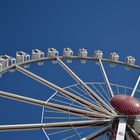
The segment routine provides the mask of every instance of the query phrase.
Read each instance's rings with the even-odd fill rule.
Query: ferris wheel
[[[79,49],[78,55],[74,55],[72,50],[69,48],[63,48],[63,55],[59,55],[59,52],[53,48],[49,48],[47,55],[42,51],[37,49],[32,50],[32,54],[30,55],[24,52],[20,51],[16,53],[16,58],[12,57],[8,55],[0,55],[0,76],[4,76],[6,72],[12,72],[17,71],[21,73],[46,86],[55,91],[46,101],[41,100],[19,95],[15,93],[11,93],[4,91],[0,91],[0,97],[5,98],[11,99],[19,102],[23,102],[29,104],[42,107],[41,123],[31,124],[20,124],[4,125],[0,125],[0,133],[11,131],[20,131],[37,130],[41,130],[46,138],[46,140],[91,140],[95,139],[120,140],[140,140],[140,102],[138,98],[134,95],[139,92],[138,87],[140,80],[140,75],[138,78],[134,87],[131,87],[113,83],[109,81],[104,65],[106,62],[112,66],[120,65],[128,69],[140,69],[140,66],[135,65],[135,58],[132,56],[127,56],[125,62],[119,61],[119,56],[116,52],[111,53],[108,59],[103,58],[103,52],[99,50],[94,51],[94,56],[88,56],[88,51],[85,49]],[[63,87],[61,87],[56,84],[51,82],[45,78],[38,75],[27,69],[29,66],[32,67],[32,64],[36,63],[40,66],[47,62],[52,62],[52,66],[54,64],[59,66],[71,77],[76,81],[76,83]],[[83,81],[81,76],[81,79],[66,63],[71,63],[74,61],[80,61],[82,65],[89,61],[96,63],[100,69],[104,81],[97,81],[99,82],[91,81]]]

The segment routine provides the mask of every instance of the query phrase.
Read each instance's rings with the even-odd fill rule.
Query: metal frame
[[[42,122],[39,124],[30,124],[8,125],[1,125],[0,127],[0,131],[30,130],[43,129],[41,130],[58,128],[81,127],[105,126],[100,130],[93,134],[81,139],[82,140],[88,140],[99,137],[102,134],[104,134],[110,130],[111,126],[112,125],[108,124],[113,122],[113,118],[118,117],[119,117],[115,111],[91,89],[87,86],[87,84],[80,79],[69,67],[62,62],[62,60],[66,59],[75,60],[80,60],[99,61],[99,62],[103,76],[105,80],[106,85],[108,88],[111,97],[115,96],[111,87],[111,83],[109,81],[103,65],[102,62],[104,62],[116,64],[125,66],[136,69],[140,69],[140,66],[136,65],[128,65],[127,63],[119,61],[110,61],[112,60],[101,58],[103,59],[97,59],[93,57],[80,58],[77,56],[64,57],[62,56],[55,56],[57,57],[50,58],[46,57],[35,60],[30,60],[20,63],[9,66],[0,70],[0,74],[8,71],[11,69],[15,69],[37,81],[51,88],[65,96],[74,102],[77,102],[85,108],[81,109],[52,103],[22,96],[21,96],[11,93],[0,91],[0,96],[6,98],[27,103],[45,107],[50,108],[64,112],[70,113],[81,117],[86,117],[91,119],[92,120],[67,122],[65,122],[45,124]],[[41,62],[46,61],[50,61],[54,60],[58,62],[63,69],[67,71],[69,75],[75,79],[83,88],[85,92],[89,93],[98,104],[99,105],[96,105],[80,97],[75,95],[67,90],[56,85],[21,67],[28,64]],[[120,116],[120,120],[118,124],[117,135],[115,140],[124,140],[124,136],[120,138],[118,132],[122,131],[125,132],[126,126],[126,119],[122,118],[121,117],[123,116]],[[137,133],[131,126],[127,125],[127,129],[131,132],[125,134],[128,139],[130,134],[134,139],[140,139],[139,135]],[[131,96],[135,96],[134,95],[136,91],[140,80],[140,75],[133,89]],[[87,110],[84,109],[87,108]]]

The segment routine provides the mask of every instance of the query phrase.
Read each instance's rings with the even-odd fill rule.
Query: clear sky
[[[32,49],[36,49],[37,48],[46,52],[48,48],[53,47],[57,49],[62,54],[63,48],[68,47],[72,48],[76,56],[79,48],[86,48],[92,57],[94,50],[101,49],[104,53],[104,57],[108,58],[110,52],[118,52],[121,60],[124,61],[127,55],[131,55],[135,56],[137,64],[140,64],[139,56],[140,52],[140,17],[139,19],[140,11],[140,1],[124,0],[110,0],[106,1],[102,0],[40,0],[11,0],[0,0],[0,54],[7,54],[15,57],[15,52],[21,50],[30,53]],[[0,115],[0,124],[24,123],[39,122],[40,120],[42,108],[15,102],[1,98]],[[10,73],[4,75],[0,81],[0,90],[3,90],[17,93],[31,97],[46,100],[46,87],[39,84],[30,79],[26,79],[26,77],[17,72],[12,74]],[[110,77],[109,76],[111,82],[119,83],[133,87],[140,72],[133,70],[125,71],[120,68],[110,69],[107,64],[106,68]],[[58,71],[60,75],[56,74],[56,66],[46,66],[46,71],[41,68],[34,66],[29,69],[37,73],[41,70],[40,75],[45,77],[47,72],[48,74],[46,78],[62,87],[75,83],[72,79],[64,79],[64,75],[59,66]],[[20,132],[0,133],[0,140],[23,140],[27,139],[38,140],[45,140],[44,134],[39,131],[35,132]],[[96,72],[99,74],[98,70],[94,69],[91,69],[91,64],[88,64],[87,67],[81,66],[81,68],[70,65],[72,69],[81,75],[83,74],[83,81],[99,81]],[[54,92],[51,90],[47,89],[47,92]],[[90,72],[94,78],[90,77]],[[84,71],[89,70],[88,74]],[[28,96],[27,91],[31,93]],[[99,75],[99,79],[103,80]]]

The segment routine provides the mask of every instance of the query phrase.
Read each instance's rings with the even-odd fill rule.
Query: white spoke
[[[76,134],[74,134],[72,135],[67,137],[61,140],[67,140],[72,138],[76,136]]]
[[[114,93],[113,92],[110,84],[106,73],[103,65],[101,59],[99,59],[99,62],[101,69],[102,72],[106,83],[109,91],[110,92],[110,96],[113,97],[114,95]]]
[[[119,95],[120,94],[118,84],[116,88],[117,88],[117,94]]]
[[[43,106],[57,110],[63,111],[66,112],[80,116],[84,116],[92,118],[111,118],[111,116],[106,115],[95,112],[96,113],[88,111],[87,111],[80,109],[70,107],[56,104],[47,102],[40,100],[35,99],[27,97],[14,94],[6,92],[0,91],[0,96],[3,97],[11,99],[18,101],[19,101],[35,105],[39,106]]]
[[[131,94],[131,97],[133,97],[136,91],[140,81],[140,74],[133,90]]]
[[[92,126],[96,126],[100,125],[105,124],[108,122],[104,120],[105,121],[97,120],[99,121],[95,120],[97,121],[89,120],[91,121],[87,120],[85,121],[79,121],[63,122],[48,123],[32,124],[25,124],[9,125],[0,125],[0,131],[17,131],[32,130],[38,130],[43,128],[44,129],[56,129],[56,128],[58,129],[71,128],[72,126],[76,128],[87,127]]]
[[[71,88],[69,88],[71,91],[79,95],[89,101],[94,103],[96,102],[94,102],[90,99],[83,95],[77,91]],[[76,85],[75,87],[77,87]],[[79,88],[79,87],[78,86],[78,88]]]
[[[49,136],[58,134],[70,131],[74,130],[71,128],[69,129],[67,129],[54,132],[48,134]]]
[[[88,135],[88,136],[81,139],[82,140],[92,140],[101,136],[107,132],[110,128],[110,125],[109,125],[107,126],[106,126],[103,128],[92,134]]]
[[[50,113],[56,113],[61,114],[65,112],[62,112],[54,110],[45,110],[45,112]]]
[[[107,106],[109,105],[101,99],[97,94],[84,83],[71,69],[66,65],[57,57],[57,60],[61,67],[72,77],[82,86],[85,91],[91,95],[91,98],[92,96],[95,101],[96,99],[96,102],[100,104],[106,109],[112,112],[113,113],[115,112],[112,110],[113,109],[109,107],[111,106]]]
[[[124,94],[128,93],[127,92],[127,88],[125,86],[124,90]]]
[[[73,100],[77,99],[75,100],[82,105],[87,107],[87,108],[101,112],[107,113],[106,110],[103,109],[83,99],[75,95],[70,92],[67,91],[52,83],[48,81],[37,75],[32,73],[33,72],[30,72],[25,69],[21,67],[16,65],[16,69],[22,73],[28,76],[41,83],[55,90],[55,91],[59,91],[61,93],[65,96],[69,97],[69,98]]]
[[[68,119],[66,120],[70,119],[67,117],[60,117],[56,116],[58,117],[44,117],[44,119]],[[71,120],[72,119],[83,119],[80,117],[70,117]]]
[[[41,118],[41,123],[43,123],[43,117],[44,115],[45,107],[43,106]]]
[[[65,104],[69,106],[70,104],[70,103],[59,100],[55,99],[50,99],[53,101],[55,101],[59,103]],[[85,108],[80,107],[82,106],[75,105],[73,104],[74,107],[79,108],[85,110]]]
[[[107,92],[109,91],[105,91],[105,90],[101,84],[99,82],[99,85],[108,98],[109,102],[111,99]]]
[[[98,92],[103,99],[107,102],[110,107],[111,108],[112,108],[112,111],[113,109],[108,101],[107,100],[102,94],[96,87],[94,84],[90,85]]]
[[[44,128],[42,128],[43,131],[47,139],[47,140],[51,140],[50,139],[47,133],[46,133]]]
[[[65,104],[69,105],[70,107],[70,105],[69,101],[74,101],[72,103],[76,101],[74,100],[70,100],[66,97],[64,96],[62,96],[58,94],[55,95],[66,100]],[[90,109],[86,108],[85,108],[82,106],[76,105],[78,104],[73,104],[74,107],[79,108],[85,110],[92,111]],[[55,100],[62,103],[62,101],[61,100],[53,99],[52,100],[52,101]],[[98,112],[98,111],[97,110],[97,112]]]

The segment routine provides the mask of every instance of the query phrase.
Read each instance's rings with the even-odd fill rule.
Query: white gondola
[[[30,55],[22,51],[18,51],[20,52],[16,52],[16,62],[18,63],[22,63],[30,60]],[[29,66],[29,64],[23,66],[26,68],[30,67]]]
[[[32,50],[32,60],[37,60],[43,58],[44,58],[45,54],[43,51],[37,49],[33,49],[35,50]],[[36,64],[40,65],[43,65],[43,62],[41,61]]]
[[[72,56],[73,56],[73,51],[69,48],[64,48],[63,51],[63,57],[66,57],[67,58],[66,62],[67,60],[67,63],[71,63],[72,61],[73,60],[69,58]]]
[[[9,56],[9,65],[12,65],[16,64],[16,58]],[[16,70],[13,68],[8,71],[13,72]]]
[[[81,58],[86,58],[88,54],[87,50],[83,48],[81,49],[79,49],[78,53],[78,57]],[[82,59],[81,60],[80,59],[81,63],[86,63],[86,60]]]
[[[117,53],[113,52],[114,53],[110,53],[109,61],[110,60],[113,62],[118,62],[119,60],[119,55]],[[111,67],[115,67],[115,64],[111,63],[110,65]]]
[[[108,58],[112,61],[117,62],[119,61],[119,55],[117,53],[113,52],[114,53],[110,53],[110,58]]]
[[[128,65],[134,65],[136,60],[135,59],[133,56],[127,56],[126,59],[125,63]],[[131,68],[126,66],[125,69],[128,70]]]
[[[94,58],[97,59],[102,59],[103,57],[103,52],[99,50],[95,50],[94,53]],[[98,60],[97,62],[96,60],[96,64],[99,64]]]
[[[48,51],[48,58],[56,58],[59,54],[59,53],[56,49],[52,48],[49,48]],[[52,63],[57,63],[57,61],[55,60],[53,60]]]
[[[94,58],[97,59],[102,59],[103,57],[103,52],[99,50],[95,50],[94,53]]]
[[[130,65],[134,65],[136,60],[135,59],[133,56],[127,56],[126,59],[126,64]]]
[[[2,66],[2,68],[5,68],[9,66],[9,56],[7,55],[3,55],[1,56],[0,57],[0,62]]]
[[[6,55],[2,55],[1,57],[0,55],[0,59],[1,67],[0,65],[1,69],[3,68],[6,68],[12,65],[16,64],[16,59],[10,56]],[[11,69],[8,71],[12,72],[16,70],[15,69]]]

